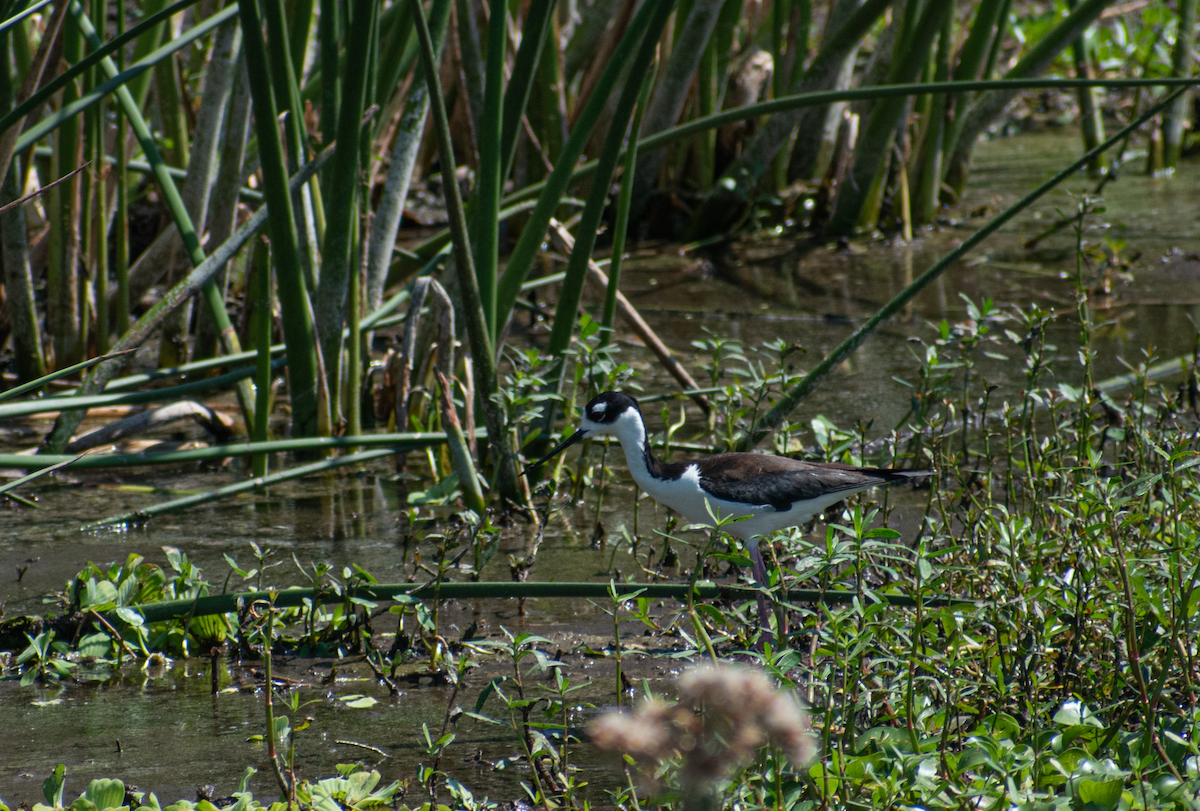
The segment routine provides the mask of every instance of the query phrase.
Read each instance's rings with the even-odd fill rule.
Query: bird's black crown
[[[585,407],[584,412],[587,418],[593,422],[602,424],[615,422],[623,413],[629,409],[639,410],[637,400],[630,396],[619,392],[609,391],[600,394],[591,400]]]

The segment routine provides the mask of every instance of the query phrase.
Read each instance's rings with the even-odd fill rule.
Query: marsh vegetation
[[[0,290],[1,571],[0,610],[0,805],[79,809],[643,807],[1189,808],[1200,804],[1197,652],[1200,387],[1192,93],[1197,0],[1059,3],[929,0],[491,0],[8,2],[0,4]],[[922,487],[866,492],[765,543],[771,583],[755,585],[740,540],[690,528],[631,487],[617,450],[595,441],[529,478],[518,473],[576,425],[581,403],[609,388],[637,393],[662,458],[752,448],[817,460],[937,471]],[[774,616],[761,630],[753,606],[765,590]]]

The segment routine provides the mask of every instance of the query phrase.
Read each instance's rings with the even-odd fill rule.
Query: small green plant
[[[32,636],[25,634],[30,644],[17,656],[16,663],[21,669],[21,686],[29,686],[37,682],[49,685],[57,683],[68,677],[78,664],[62,658],[71,651],[71,646],[68,642],[55,639],[55,632],[51,629]]]

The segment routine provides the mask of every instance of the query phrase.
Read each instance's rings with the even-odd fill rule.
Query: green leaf
[[[81,656],[99,659],[107,658],[111,650],[112,641],[108,634],[103,632],[98,632],[83,636],[78,644],[78,651]]]
[[[1105,725],[1100,719],[1094,716],[1088,707],[1081,702],[1072,700],[1065,702],[1053,717],[1054,723],[1066,726],[1074,726],[1081,725],[1104,729]]]
[[[370,708],[379,702],[375,698],[358,694],[350,694],[339,698],[348,708],[361,709]]]
[[[65,785],[65,765],[59,764],[48,778],[43,782],[43,794],[49,803],[56,808],[61,808],[63,801],[63,793]]]
[[[1109,811],[1116,808],[1121,799],[1124,781],[1120,779],[1100,781],[1085,779],[1078,783],[1078,796],[1080,801],[1103,811]]]
[[[122,781],[115,779],[94,779],[82,795],[92,802],[99,811],[105,811],[122,807],[124,803],[125,793],[125,787]]]

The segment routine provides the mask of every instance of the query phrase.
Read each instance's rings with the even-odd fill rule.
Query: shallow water
[[[250,567],[250,540],[275,551],[269,580],[280,586],[304,582],[291,560],[362,566],[384,583],[414,577],[416,559],[432,560],[433,545],[408,543],[401,504],[384,462],[353,474],[329,475],[155,519],[142,529],[80,533],[83,522],[157,503],[181,491],[210,490],[242,476],[236,463],[221,470],[186,468],[82,474],[27,489],[44,506],[40,511],[0,507],[0,594],[6,615],[42,612],[44,596],[59,589],[89,561],[104,565],[136,552],[165,567],[164,545],[182,549],[219,591],[229,571],[223,553]],[[797,363],[809,366],[985,218],[966,216],[984,206],[992,216],[1079,154],[1078,138],[1060,133],[1022,135],[981,144],[958,221],[936,232],[922,232],[914,245],[863,241],[844,249],[802,250],[784,238],[746,240],[718,259],[712,278],[696,276],[690,258],[666,249],[628,261],[622,287],[668,344],[683,353],[708,334],[741,340],[748,349],[779,337],[808,351]],[[70,683],[63,691],[20,688],[16,681],[0,682],[0,714],[5,754],[0,757],[0,797],[10,803],[40,801],[41,782],[58,761],[68,764],[68,797],[94,776],[119,776],[168,801],[193,796],[197,785],[216,783],[219,797],[230,793],[247,764],[261,768],[251,785],[257,793],[273,791],[260,746],[246,740],[262,728],[262,692],[210,695],[208,663],[193,659],[160,670],[127,668],[114,678]],[[1072,312],[1073,234],[1069,229],[1049,238],[1031,255],[1019,246],[1078,203],[1068,193],[1092,188],[1095,182],[1078,178],[1045,198],[916,298],[906,315],[889,323],[798,408],[792,419],[801,426],[820,414],[845,427],[873,419],[870,436],[883,436],[908,413],[908,390],[894,378],[911,379],[917,370],[912,338],[933,340],[935,323],[967,317],[961,296]],[[1131,173],[1105,189],[1105,213],[1091,216],[1084,240],[1124,239],[1126,256],[1139,255],[1128,283],[1118,283],[1098,315],[1096,375],[1121,374],[1146,351],[1160,358],[1191,352],[1200,308],[1200,166],[1185,163],[1174,178],[1158,180]],[[447,687],[415,684],[393,699],[360,664],[342,663],[337,683],[323,684],[331,658],[285,661],[282,672],[312,684],[301,691],[316,722],[300,735],[301,777],[328,776],[337,762],[377,762],[386,780],[410,778],[421,758],[420,723],[439,729],[451,694]],[[637,559],[611,541],[634,526],[632,489],[620,482],[606,496],[601,516],[610,544],[592,544],[595,496],[585,506],[554,514],[538,554],[533,580],[606,580],[615,569],[627,575],[662,553],[653,533],[666,516],[650,502],[642,500],[637,520],[643,539]],[[448,607],[451,634],[475,622],[481,637],[526,631],[549,636],[562,651],[572,680],[595,680],[580,700],[602,705],[613,700],[611,661],[581,654],[611,641],[611,618],[587,601],[529,600],[523,616],[511,600]],[[463,763],[481,749],[488,761],[516,749],[511,731],[463,719],[444,765],[457,779],[495,799],[516,799],[522,773]],[[1068,315],[1056,323],[1048,340],[1058,346],[1057,380],[1078,382],[1077,327]],[[518,523],[506,531],[483,580],[507,580],[509,555],[524,557],[534,536],[531,527]],[[1021,385],[1020,362],[1010,344],[1007,360],[981,360],[980,374],[1008,397]],[[634,340],[625,340],[625,356],[646,375],[637,381],[648,394],[676,388]],[[675,661],[634,658],[636,676],[665,677]],[[371,710],[348,710],[335,697],[367,692],[381,701]],[[608,770],[587,768],[594,803],[611,784]],[[455,701],[469,710],[486,678],[477,674]],[[33,445],[33,437],[0,434],[6,449]],[[224,671],[224,681],[251,681],[247,665]],[[385,750],[386,758],[337,742],[350,739]],[[903,528],[921,508],[913,502],[896,517]],[[43,433],[48,420],[8,428]],[[641,626],[628,624],[626,645],[641,639]],[[704,386],[700,355],[687,362]],[[584,764],[597,763],[584,746]],[[658,405],[646,414],[657,425]]]

